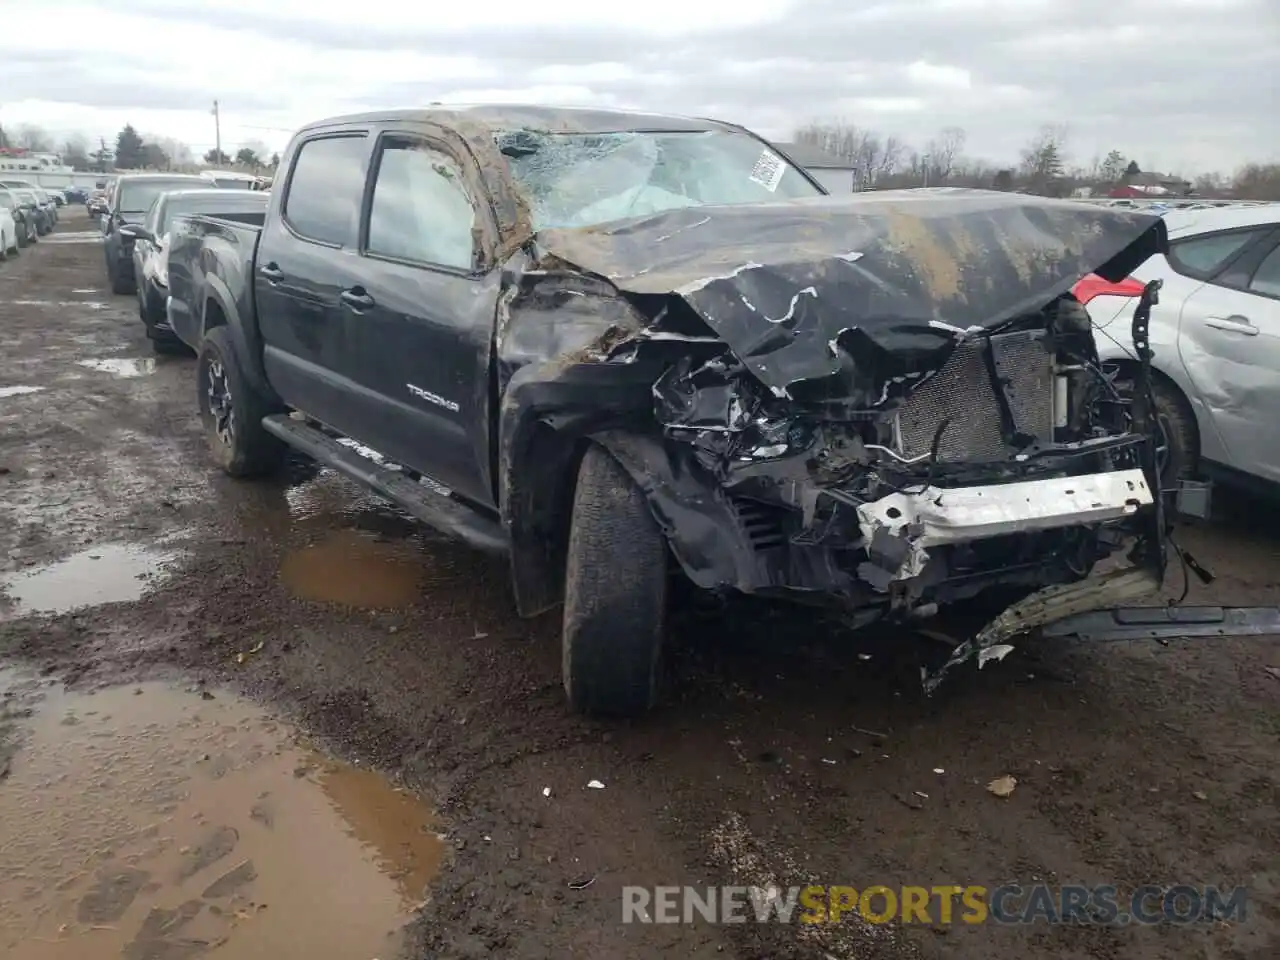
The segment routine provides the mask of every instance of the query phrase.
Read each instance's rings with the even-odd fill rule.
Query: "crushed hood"
[[[1089,272],[1117,281],[1168,244],[1161,217],[1124,209],[1000,192],[944,188],[876,192],[781,203],[689,208],[588,228],[545,230],[536,237],[541,252],[606,279],[623,294],[676,296],[704,321],[762,383],[778,395],[878,402],[890,382],[936,368],[966,334],[994,329],[1019,316],[1039,311]]]

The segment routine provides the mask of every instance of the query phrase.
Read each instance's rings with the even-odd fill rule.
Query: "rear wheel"
[[[579,712],[599,716],[639,717],[652,707],[657,696],[668,587],[666,542],[642,493],[622,467],[605,449],[592,445],[581,462],[574,498],[566,568],[562,653],[563,683],[571,706]]]
[[[208,332],[203,340],[197,366],[197,383],[199,408],[209,447],[222,469],[231,476],[242,478],[261,476],[273,471],[283,459],[284,444],[261,426],[263,418],[277,411],[254,390],[242,372],[226,327],[218,327]]]

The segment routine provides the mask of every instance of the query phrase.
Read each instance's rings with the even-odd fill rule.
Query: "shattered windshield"
[[[754,137],[729,131],[673,131],[559,134],[522,130],[503,132],[496,138],[517,182],[528,194],[535,229],[588,226],[685,207],[789,200],[820,195],[820,191],[803,174]]]

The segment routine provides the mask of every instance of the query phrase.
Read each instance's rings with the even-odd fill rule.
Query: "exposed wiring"
[[[864,444],[865,449],[881,451],[901,463],[908,464],[913,464],[930,459],[934,455],[932,451],[915,457],[909,458],[902,456],[890,448],[881,445],[873,444]]]

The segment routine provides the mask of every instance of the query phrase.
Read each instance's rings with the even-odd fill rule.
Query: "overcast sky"
[[[681,0],[442,3],[390,0],[0,0],[0,125],[34,122],[62,134],[74,131],[111,140],[126,121],[142,131],[178,138],[202,153],[214,145],[213,98],[221,102],[223,149],[256,140],[278,150],[296,125],[338,112],[431,102],[508,100],[611,105],[712,116],[740,122],[781,140],[810,119],[836,118],[921,142],[946,125],[966,128],[970,155],[1009,162],[1042,124],[1068,124],[1071,161],[1083,164],[1115,147],[1147,168],[1175,171],[1230,170],[1245,160],[1280,160],[1280,0]]]

